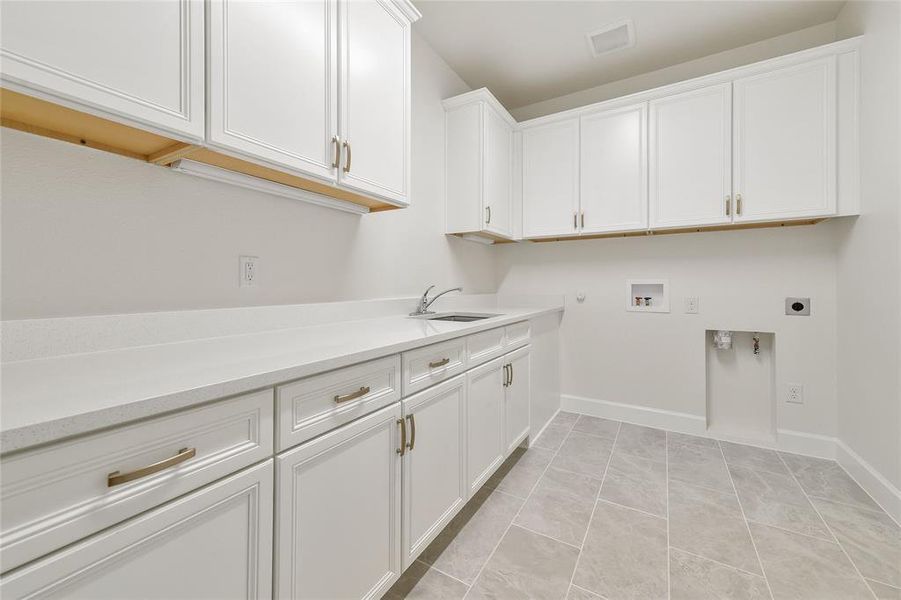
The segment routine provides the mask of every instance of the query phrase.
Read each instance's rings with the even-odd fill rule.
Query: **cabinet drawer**
[[[273,393],[271,389],[219,402],[6,457],[2,460],[3,480],[0,489],[0,567],[5,571],[211,482],[270,456],[273,450]],[[148,473],[118,484],[111,476],[115,471],[127,475],[143,469]]]
[[[467,367],[466,348],[466,338],[459,338],[405,352],[402,356],[404,377],[403,388],[403,395],[406,396],[444,380],[464,371]]]
[[[492,359],[502,355],[505,351],[505,328],[502,327],[467,336],[467,368],[471,368]]]
[[[277,442],[278,451],[284,450],[396,401],[401,398],[400,377],[400,355],[394,355],[308,378],[277,388],[278,437]]]
[[[510,325],[505,328],[505,337],[506,351],[528,344],[530,340],[530,321],[525,321]]]

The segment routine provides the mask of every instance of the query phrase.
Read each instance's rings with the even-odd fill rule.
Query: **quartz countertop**
[[[562,306],[527,308],[492,306],[483,308],[467,307],[465,311],[495,314],[500,316],[467,323],[429,320],[399,316],[381,317],[186,341],[3,363],[0,367],[2,398],[0,405],[0,453],[5,453],[234,395],[485,330],[562,311]]]

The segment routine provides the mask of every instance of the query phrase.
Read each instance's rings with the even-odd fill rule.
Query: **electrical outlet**
[[[257,265],[259,258],[254,256],[239,256],[239,287],[256,287],[257,285],[258,274]]]
[[[802,384],[787,384],[786,391],[786,403],[800,404],[804,404],[804,392]]]
[[[695,297],[684,297],[684,313],[689,314],[698,314],[699,310],[699,298]]]

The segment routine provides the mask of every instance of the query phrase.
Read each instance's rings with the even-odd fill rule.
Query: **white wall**
[[[420,294],[426,284],[463,285],[467,292],[492,292],[494,288],[493,249],[444,237],[443,98],[467,91],[467,86],[416,33],[413,40],[413,206],[408,209],[359,217],[179,174],[132,160],[7,129],[0,132],[2,157],[2,319],[10,319],[294,303]],[[238,288],[238,255],[260,256],[260,283],[258,288]]]
[[[899,148],[901,98],[899,94],[899,25],[901,10],[898,2],[848,2],[837,18],[839,36],[844,37],[865,34],[861,55],[861,118],[860,123],[862,216],[842,226],[837,258],[838,324],[837,330],[839,438],[897,488],[901,488],[901,405],[899,341],[901,334],[901,311],[899,240],[901,154]]]

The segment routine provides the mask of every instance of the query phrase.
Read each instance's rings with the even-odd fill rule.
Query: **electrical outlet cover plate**
[[[684,313],[689,314],[698,314],[699,310],[699,297],[684,297]]]
[[[795,316],[810,316],[810,298],[798,297],[787,297],[785,300],[785,314]]]
[[[257,269],[259,258],[255,256],[239,256],[239,287],[257,287],[258,273]]]
[[[804,394],[803,385],[799,384],[787,384],[786,389],[786,402],[794,404],[804,404]]]

